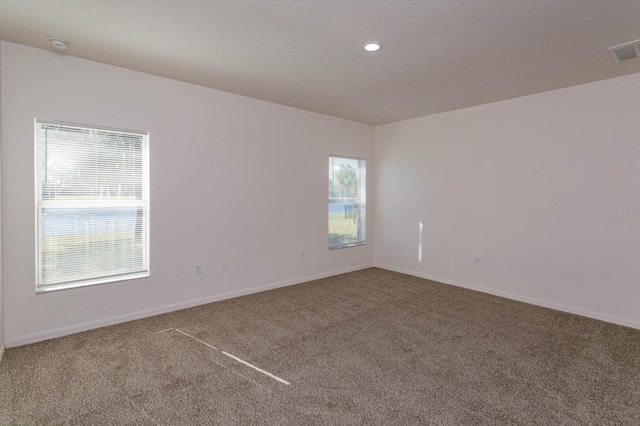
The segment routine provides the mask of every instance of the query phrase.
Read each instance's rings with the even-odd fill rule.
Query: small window
[[[149,276],[149,198],[148,133],[35,120],[35,165],[37,273],[36,291],[41,292],[124,280]]]
[[[335,249],[365,244],[366,180],[366,161],[362,159],[339,157],[330,156],[329,161],[329,185],[328,218],[329,249]]]

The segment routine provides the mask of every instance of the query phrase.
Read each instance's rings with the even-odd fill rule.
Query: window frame
[[[150,240],[149,236],[150,222],[150,186],[149,145],[150,133],[142,131],[116,128],[36,118],[34,122],[34,198],[35,220],[35,253],[36,257],[35,272],[35,293],[39,294],[68,289],[146,278],[150,277]],[[40,152],[38,134],[38,129],[40,125],[64,126],[86,130],[94,130],[141,136],[142,140],[142,171],[141,175],[142,183],[142,200],[42,200],[42,194],[38,192],[39,187],[40,163],[38,157]],[[144,219],[141,224],[143,269],[139,271],[112,275],[104,275],[99,277],[70,280],[52,284],[43,283],[42,242],[42,211],[47,208],[77,208],[81,210],[117,208],[125,207],[143,209]]]
[[[331,197],[329,189],[330,180],[327,181],[328,195],[328,204],[338,204],[353,203],[357,204],[358,231],[357,229],[358,240],[350,243],[334,245],[332,246],[328,238],[328,250],[335,250],[366,245],[366,159],[364,158],[351,156],[330,154],[328,158],[330,168],[332,158],[354,160],[358,162],[357,173],[357,197]],[[327,215],[327,225],[329,225],[329,218]],[[329,231],[327,236],[329,238]]]

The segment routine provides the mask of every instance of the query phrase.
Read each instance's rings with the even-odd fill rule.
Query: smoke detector
[[[70,43],[62,39],[56,38],[51,38],[50,41],[51,45],[56,49],[61,50],[66,50]]]
[[[623,62],[634,59],[640,58],[640,40],[637,40],[611,47],[608,49],[611,56],[614,62],[618,63]]]

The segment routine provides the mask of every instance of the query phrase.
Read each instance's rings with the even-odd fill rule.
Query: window
[[[35,120],[35,148],[36,236],[37,274],[36,291],[41,292],[137,278],[149,276],[149,195],[148,134],[144,133]]]
[[[366,161],[361,159],[330,156],[329,161],[329,190],[328,217],[329,249],[335,249],[365,244],[366,179]]]

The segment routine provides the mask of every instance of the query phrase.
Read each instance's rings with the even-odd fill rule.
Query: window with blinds
[[[365,244],[366,192],[366,163],[364,159],[329,156],[329,188],[328,211],[328,235],[329,249],[334,249],[357,246]]]
[[[149,198],[148,133],[35,120],[35,170],[37,257],[37,292],[55,290],[144,277],[149,276]]]

